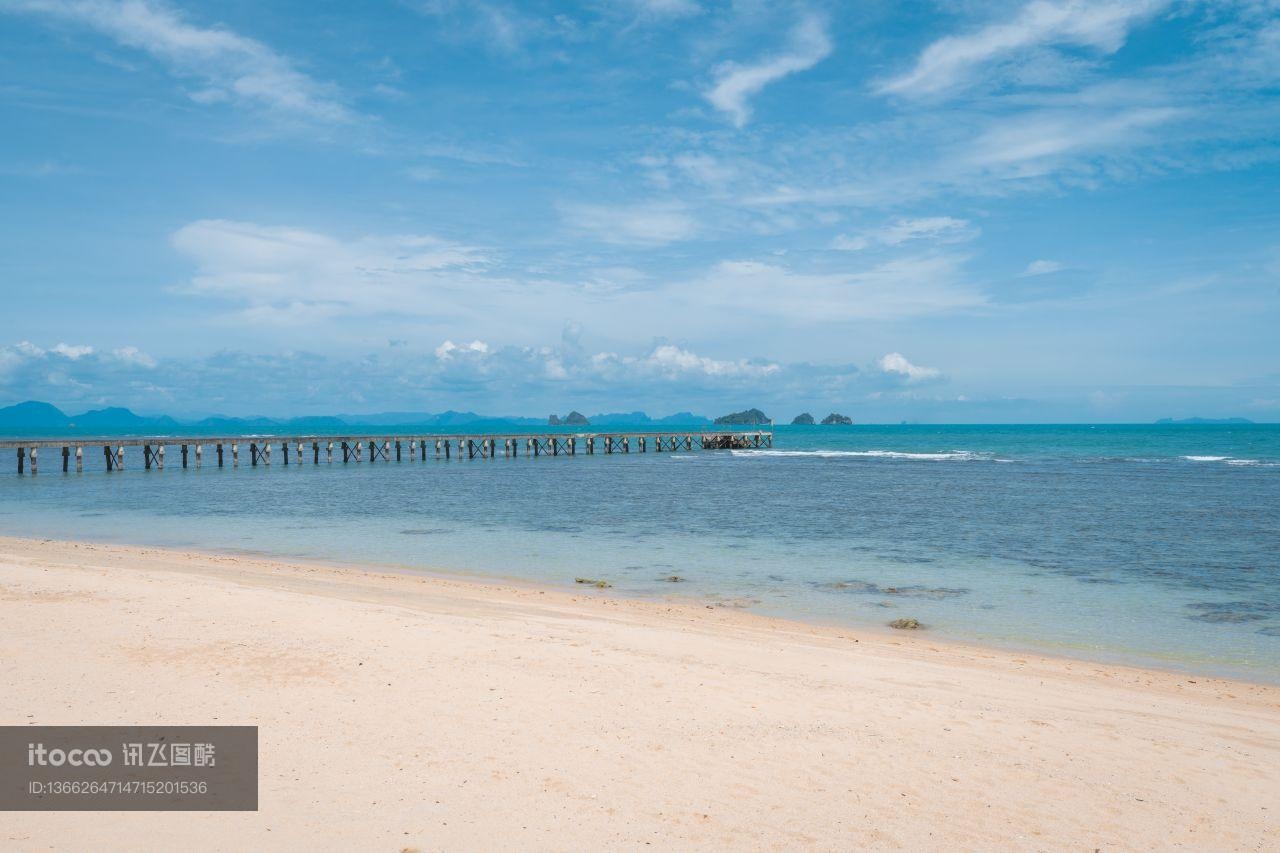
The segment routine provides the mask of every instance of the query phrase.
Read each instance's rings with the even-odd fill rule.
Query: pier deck
[[[142,448],[142,464],[145,470],[165,468],[167,446],[177,449],[181,457],[172,461],[183,468],[204,466],[206,449],[211,453],[210,465],[240,467],[242,446],[248,451],[244,460],[252,467],[271,464],[273,447],[279,450],[278,460],[283,465],[376,462],[514,457],[568,456],[618,453],[772,448],[773,430],[706,430],[702,431],[636,431],[565,433],[451,434],[247,436],[170,436],[19,438],[0,440],[0,450],[16,450],[17,474],[38,474],[42,450],[55,450],[53,462],[62,472],[83,471],[85,450],[101,451],[106,471],[123,470],[126,464],[126,448]]]

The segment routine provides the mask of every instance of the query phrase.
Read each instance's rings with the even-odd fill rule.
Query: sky
[[[756,405],[779,419],[838,411],[864,422],[1110,422],[1198,416],[1280,420],[1280,3],[1051,0],[1024,2],[718,2],[714,0],[305,2],[133,0],[0,0],[0,404],[39,398],[73,412],[111,404],[175,416],[466,410],[498,414],[628,411],[717,413]]]

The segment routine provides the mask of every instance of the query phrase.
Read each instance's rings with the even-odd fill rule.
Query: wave
[[[1187,455],[1180,458],[1193,462],[1220,463],[1235,467],[1280,467],[1280,462],[1246,458],[1240,458],[1224,456],[1211,456]]]
[[[731,450],[733,456],[754,457],[806,457],[829,458],[871,458],[934,461],[960,461],[993,460],[993,454],[961,450],[942,452],[906,452],[883,450],[863,450],[857,451],[835,450]]]

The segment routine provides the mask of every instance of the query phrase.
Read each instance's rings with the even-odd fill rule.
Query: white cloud
[[[377,392],[378,408],[420,411],[425,394],[436,411],[447,407],[470,408],[488,414],[526,414],[569,406],[586,412],[615,410],[621,405],[661,414],[689,408],[714,414],[740,407],[744,396],[761,405],[778,396],[840,400],[852,391],[879,389],[882,377],[865,375],[854,365],[783,364],[758,358],[708,357],[681,344],[659,341],[642,351],[587,353],[570,330],[558,345],[534,347],[445,342],[435,354],[396,347],[361,356],[334,358],[296,351],[251,354],[229,350],[195,359],[162,359],[148,367],[95,353],[72,362],[34,345],[0,346],[0,399],[45,399],[72,411],[102,404],[140,406],[153,413],[158,402],[179,404],[171,413],[221,411],[240,414],[274,411],[279,414],[334,413],[333,400],[351,398],[350,376],[359,375]],[[501,400],[505,411],[495,411],[495,400]]]
[[[157,366],[157,361],[151,356],[141,351],[137,347],[131,346],[125,346],[113,350],[111,354],[115,358],[123,363],[135,365],[146,368],[153,368]]]
[[[460,355],[488,355],[490,351],[489,345],[483,341],[475,340],[468,344],[456,344],[450,340],[446,340],[434,350],[436,358],[442,361],[448,361]]]
[[[698,221],[681,204],[652,202],[633,205],[568,204],[560,208],[566,223],[575,230],[592,235],[605,242],[620,245],[657,246],[690,239],[699,232]]]
[[[896,374],[905,377],[908,382],[917,382],[940,377],[942,373],[938,369],[914,365],[900,353],[894,352],[885,355],[878,360],[877,365],[884,373]]]
[[[1146,143],[1156,143],[1161,140],[1154,130],[1187,115],[1186,110],[1170,107],[1124,107],[1115,109],[1044,109],[995,122],[972,141],[968,157],[972,163],[983,168],[1011,169],[1021,176],[1046,173],[1058,167],[1066,156],[1082,156],[1107,151],[1119,151]]]
[[[1123,3],[1104,0],[1034,0],[1024,5],[1012,21],[990,24],[969,34],[947,36],[932,43],[922,52],[911,71],[880,84],[880,92],[917,96],[934,94],[959,86],[980,66],[1010,58],[1047,45],[1065,45],[1090,48],[1105,54],[1114,53],[1123,45],[1131,28],[1167,5],[1167,0],[1129,0]]]
[[[633,8],[637,18],[645,20],[674,19],[695,16],[701,14],[703,10],[699,3],[694,0],[627,0],[624,4]]]
[[[959,272],[960,259],[949,255],[907,256],[853,272],[799,272],[779,264],[756,261],[727,261],[717,264],[709,273],[681,288],[677,296],[705,310],[710,306],[733,306],[767,316],[824,324],[860,320],[886,320],[949,312],[980,306],[987,301],[983,293],[962,279]],[[710,311],[697,316],[706,319]]]
[[[247,303],[246,319],[264,323],[303,324],[344,313],[421,312],[440,302],[473,297],[477,288],[501,286],[501,281],[478,275],[490,260],[481,250],[426,235],[371,236],[345,241],[305,229],[221,220],[200,220],[181,227],[171,238],[172,245],[195,262],[198,269],[187,286],[190,292]]]
[[[766,86],[791,74],[801,72],[813,67],[831,53],[832,45],[822,21],[816,17],[808,16],[791,31],[787,50],[753,64],[724,63],[716,72],[714,84],[703,96],[717,109],[727,114],[736,127],[743,127],[751,117],[750,100]]]
[[[620,342],[664,336],[722,343],[732,337],[775,330],[779,317],[826,328],[853,320],[894,319],[960,311],[987,304],[986,294],[963,274],[964,257],[935,248],[874,263],[849,255],[823,258],[817,269],[799,267],[784,258],[722,261],[690,272],[643,273],[625,264],[610,264],[608,254],[585,256],[584,263],[563,265],[554,258],[536,267],[511,267],[485,250],[426,235],[369,235],[344,239],[305,228],[220,220],[198,220],[172,234],[172,246],[193,268],[177,292],[222,302],[225,311],[215,322],[272,327],[276,343],[309,347],[313,328],[322,328],[334,347],[367,341],[369,335],[460,344],[471,339],[516,341],[559,333],[568,318],[584,320],[601,338]],[[602,236],[611,242],[644,246],[680,236],[681,229],[665,231],[628,223],[625,236],[606,231]],[[909,234],[965,230],[941,223],[925,224],[901,225],[890,239],[906,241]],[[601,211],[581,222],[582,227],[620,224]]]
[[[430,182],[436,180],[440,175],[439,170],[428,166],[416,166],[405,169],[405,175],[412,180],[419,182]]]
[[[671,344],[657,345],[646,357],[637,361],[638,366],[670,378],[676,378],[687,373],[699,373],[709,377],[768,376],[776,373],[781,369],[779,365],[768,362],[755,362],[743,359],[732,361],[712,359]]]
[[[1064,269],[1064,265],[1057,261],[1045,259],[1040,259],[1029,263],[1023,273],[1024,276],[1035,276],[1053,273]]]
[[[28,341],[24,340],[16,344],[13,348],[18,355],[25,357],[40,357],[45,354],[45,350]]]
[[[848,251],[858,251],[877,246],[898,246],[911,241],[924,240],[941,243],[958,243],[974,239],[981,232],[967,220],[944,216],[937,217],[900,218],[883,227],[856,234],[838,236],[833,242],[832,248]]]
[[[219,26],[204,27],[188,22],[181,12],[158,0],[15,0],[4,5],[8,10],[41,14],[53,19],[90,27],[122,45],[145,52],[168,67],[177,76],[198,80],[201,87],[188,95],[199,103],[234,102],[262,108],[281,116],[329,122],[351,121],[353,115],[338,101],[332,87],[319,83],[297,69],[292,61],[262,43]]]
[[[53,347],[51,351],[73,361],[92,354],[94,350],[93,346],[81,345],[69,345],[65,343],[58,343]]]

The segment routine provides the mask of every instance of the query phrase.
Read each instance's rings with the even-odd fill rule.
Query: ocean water
[[[0,475],[0,533],[231,550],[520,579],[581,590],[574,577],[600,578],[614,586],[588,594],[666,598],[858,628],[905,617],[918,618],[932,635],[1014,648],[1280,682],[1280,425],[1164,426],[909,426],[777,427],[774,449],[448,461],[439,460],[282,466],[278,448],[269,467],[249,468],[245,446],[239,469],[212,467],[182,470],[174,447],[165,470],[143,471],[140,449],[129,449],[126,471],[105,473],[100,452],[86,448],[86,473],[62,475],[57,454],[45,451],[39,476],[18,477],[11,458]]]

